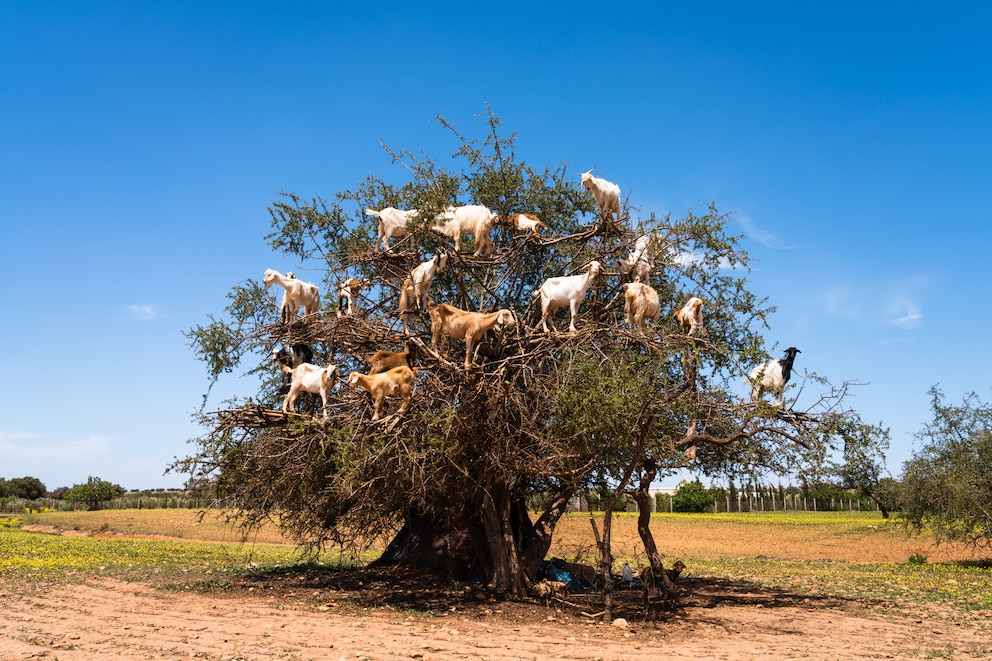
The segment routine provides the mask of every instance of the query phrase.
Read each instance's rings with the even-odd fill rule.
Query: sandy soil
[[[885,604],[865,604],[749,590],[737,585],[699,579],[685,581],[690,594],[683,612],[648,621],[634,608],[635,594],[619,595],[627,601],[628,626],[611,626],[584,616],[581,608],[552,609],[540,604],[497,602],[481,594],[468,594],[422,609],[423,601],[412,595],[408,607],[402,598],[378,606],[359,591],[340,590],[324,578],[319,581],[291,580],[248,583],[207,592],[162,590],[149,584],[91,578],[80,584],[45,585],[20,581],[0,586],[0,660],[43,658],[71,661],[110,657],[125,659],[466,659],[564,661],[579,659],[765,659],[992,658],[992,621],[951,622],[936,614],[912,616],[887,614]],[[403,597],[405,585],[391,587]]]

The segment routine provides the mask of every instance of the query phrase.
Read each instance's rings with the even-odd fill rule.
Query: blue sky
[[[447,158],[456,145],[432,119],[438,111],[478,136],[485,98],[518,140],[518,156],[535,166],[566,164],[613,180],[642,212],[681,213],[711,200],[734,215],[754,259],[753,289],[778,307],[768,337],[770,344],[800,347],[796,370],[867,383],[851,402],[866,419],[892,428],[889,468],[897,475],[913,449],[913,434],[929,416],[927,390],[938,383],[953,402],[972,389],[988,399],[992,358],[986,344],[992,167],[992,11],[986,3],[729,3],[568,3],[562,10],[535,3],[347,3],[41,2],[0,2],[0,256],[10,289],[0,330],[6,349],[0,382],[0,477],[38,476],[50,489],[98,476],[130,489],[182,485],[183,476],[162,473],[199,430],[190,422],[208,382],[181,332],[221,311],[231,286],[271,268],[302,268],[267,249],[268,207],[279,191],[329,196],[375,173],[402,184],[405,171],[391,162],[379,143]],[[246,388],[233,377],[220,382],[211,403]]]

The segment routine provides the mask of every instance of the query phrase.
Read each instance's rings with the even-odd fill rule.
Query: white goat
[[[465,341],[466,347],[464,366],[468,370],[471,366],[472,350],[475,342],[479,340],[494,326],[498,324],[509,328],[516,323],[512,312],[507,309],[501,309],[495,312],[487,313],[464,311],[447,304],[440,304],[429,309],[432,327],[432,345],[436,351],[441,340],[442,334]]]
[[[701,336],[705,334],[705,330],[703,326],[702,300],[695,296],[690,298],[682,308],[674,314],[682,330],[690,337],[699,327]]]
[[[289,392],[283,402],[282,411],[287,413],[295,409],[296,400],[301,392],[307,392],[319,394],[321,398],[323,415],[327,417],[327,400],[328,394],[336,379],[337,367],[330,364],[325,367],[321,368],[309,363],[302,363],[291,369],[292,378]]]
[[[340,317],[348,315],[353,315],[357,309],[357,299],[360,291],[368,285],[368,281],[355,278],[348,278],[338,283],[339,304],[336,310],[336,316]]]
[[[519,232],[531,232],[540,237],[541,231],[547,227],[535,214],[525,213],[518,213],[509,215],[495,215],[495,221],[505,226],[512,230]]]
[[[775,405],[782,406],[784,388],[790,378],[795,356],[801,351],[794,347],[786,349],[784,358],[771,360],[753,369],[750,374],[748,380],[752,387],[751,396],[752,401],[758,401],[766,388],[776,394]]]
[[[599,261],[591,261],[585,273],[577,275],[548,278],[532,295],[533,300],[541,296],[542,312],[542,317],[541,321],[544,332],[550,332],[547,323],[548,319],[553,316],[558,309],[567,304],[570,308],[571,314],[569,330],[576,332],[575,321],[578,311],[593,278],[602,270]]]
[[[382,402],[386,396],[401,395],[403,400],[399,413],[403,413],[408,409],[414,388],[414,379],[417,369],[404,366],[399,366],[382,373],[365,375],[356,371],[351,373],[349,379],[349,385],[353,387],[360,386],[372,394],[374,401],[374,409],[373,422],[378,420]]]
[[[457,207],[449,207],[436,217],[437,222],[431,226],[432,230],[453,239],[455,251],[460,252],[460,237],[463,232],[472,233],[475,241],[475,249],[474,256],[488,256],[492,254],[493,246],[490,234],[494,221],[494,213],[486,207],[481,205],[466,205]]]
[[[427,309],[429,304],[428,292],[436,272],[445,269],[447,258],[447,253],[440,253],[417,266],[411,273],[412,286],[416,304],[419,309]]]
[[[580,175],[582,185],[593,195],[599,209],[599,216],[604,223],[612,219],[612,214],[616,213],[617,223],[621,218],[621,194],[619,186],[602,178],[591,175],[594,168]]]
[[[385,252],[392,252],[389,243],[389,238],[403,236],[406,232],[408,222],[416,218],[418,212],[414,210],[400,210],[389,206],[379,211],[369,208],[364,211],[366,215],[378,217],[378,238],[374,248],[377,253],[380,245]]]
[[[655,239],[654,234],[646,234],[641,236],[636,240],[635,245],[626,258],[618,259],[618,271],[624,275],[631,273],[632,279],[636,282],[649,279],[650,273],[654,266],[652,249]]]
[[[644,336],[644,324],[646,319],[656,320],[660,312],[660,301],[658,292],[648,285],[640,282],[632,282],[623,284],[625,292],[625,310],[629,326],[637,331],[640,335]]]
[[[285,291],[282,303],[280,307],[280,318],[285,323],[291,323],[296,320],[300,306],[304,306],[304,314],[308,315],[317,311],[320,297],[319,290],[315,285],[298,280],[294,276],[288,277],[272,269],[267,269],[263,276],[263,282],[268,288],[273,284],[277,284],[283,287]]]

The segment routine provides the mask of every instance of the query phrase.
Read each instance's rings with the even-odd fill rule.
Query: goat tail
[[[541,292],[540,288],[537,288],[532,294],[532,299],[536,299],[535,300],[539,297]]]
[[[379,216],[380,212],[370,208],[365,209],[365,215],[374,216]]]

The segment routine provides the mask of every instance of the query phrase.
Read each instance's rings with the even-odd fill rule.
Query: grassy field
[[[691,574],[789,591],[796,594],[832,596],[914,606],[952,607],[966,616],[992,618],[992,567],[965,547],[935,544],[931,538],[907,535],[901,527],[872,513],[780,513],[750,514],[656,514],[651,528],[668,561],[684,560]],[[92,575],[107,575],[169,584],[182,583],[185,577],[223,585],[226,577],[291,568],[305,561],[292,545],[274,526],[263,528],[246,541],[221,515],[208,514],[201,519],[190,510],[110,510],[93,512],[50,512],[0,520],[0,576],[45,580],[72,580]],[[588,562],[595,546],[588,514],[567,515],[559,525],[551,555]],[[620,514],[613,524],[613,550],[618,563],[644,564],[643,551],[636,534],[636,514]],[[367,560],[330,552],[316,560],[323,565],[344,567]]]

